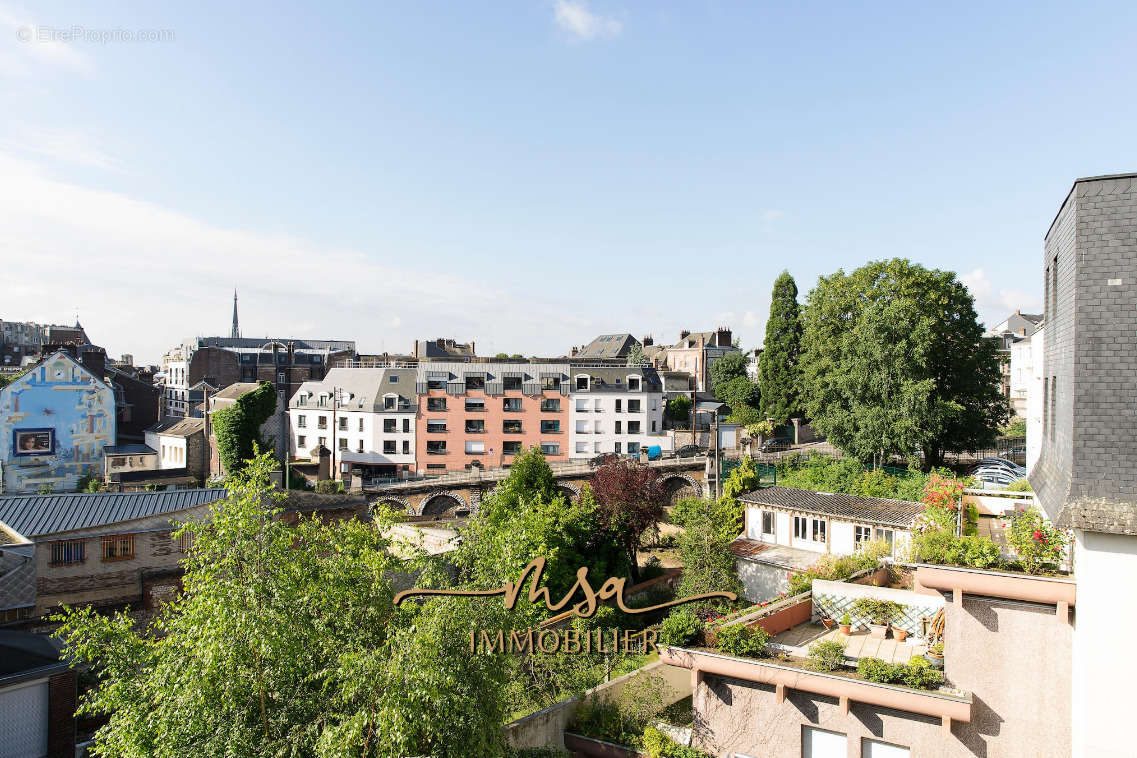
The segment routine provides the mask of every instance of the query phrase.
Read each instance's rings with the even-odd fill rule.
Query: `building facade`
[[[336,479],[348,473],[365,479],[405,477],[415,473],[416,433],[418,402],[415,388],[417,373],[415,369],[397,368],[332,368],[321,381],[305,382],[289,402],[290,452],[294,458],[307,458],[321,446],[334,452]]]
[[[570,372],[569,424],[568,447],[570,458],[588,459],[602,454],[637,455],[641,449],[657,446],[664,450],[670,450],[672,437],[663,434],[664,396],[662,381],[655,369],[640,367],[576,366]]]
[[[690,332],[684,329],[680,333],[680,339],[673,345],[666,348],[665,357],[667,370],[685,372],[694,377],[697,392],[709,391],[709,368],[714,361],[730,352],[739,352],[739,348],[733,345],[732,330],[728,327],[720,327],[712,332]]]
[[[116,442],[116,409],[114,392],[106,382],[64,352],[60,351],[47,357],[21,377],[0,390],[0,464],[2,468],[2,492],[26,492],[49,488],[59,491],[74,489],[82,476],[89,473],[98,474],[103,469],[103,448]]]
[[[570,366],[562,363],[468,363],[430,362],[418,365],[416,386],[419,428],[416,453],[418,470],[425,474],[509,465],[517,454],[532,446],[540,447],[549,461],[566,461],[569,456],[569,418]]]
[[[1137,675],[1137,663],[1101,643],[1116,630],[1137,626],[1137,605],[1118,601],[1118,588],[1130,585],[1137,574],[1137,372],[1137,173],[1076,180],[1045,237],[1044,259],[1046,324],[1041,453],[1029,477],[1043,510],[1057,523],[1073,530],[1078,609],[1072,644],[1072,756],[1132,756],[1131,710],[1125,697],[1116,697]]]

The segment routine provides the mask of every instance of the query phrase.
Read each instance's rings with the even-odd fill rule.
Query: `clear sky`
[[[69,323],[77,310],[93,341],[150,363],[186,336],[228,333],[233,287],[239,288],[244,335],[356,339],[362,351],[408,351],[415,337],[476,339],[480,353],[561,354],[599,333],[627,331],[672,343],[679,330],[731,325],[746,348],[760,344],[773,278],[788,267],[804,296],[819,275],[893,255],[958,272],[973,289],[983,319],[992,324],[1014,308],[1041,308],[1041,239],[1075,177],[1137,170],[1137,3],[874,3],[555,0],[318,4],[203,2],[0,2],[0,319]],[[153,41],[125,41],[116,30],[160,32]]]

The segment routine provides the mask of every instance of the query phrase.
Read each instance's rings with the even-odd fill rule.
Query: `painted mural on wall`
[[[75,489],[79,478],[88,472],[101,473],[103,448],[115,444],[115,402],[112,388],[64,353],[55,353],[0,392],[0,480],[4,492],[33,492],[50,487],[55,493]]]

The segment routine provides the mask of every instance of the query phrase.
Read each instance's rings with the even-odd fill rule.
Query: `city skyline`
[[[679,332],[730,324],[745,348],[760,345],[773,278],[789,267],[804,297],[819,276],[893,255],[957,272],[970,287],[985,323],[1041,307],[1040,234],[1073,177],[1123,171],[1137,164],[1128,131],[1137,103],[1110,95],[1137,85],[1126,51],[1135,8],[1119,3],[1069,19],[1014,7],[968,11],[831,9],[824,17],[794,8],[662,5],[561,0],[476,8],[338,8],[316,16],[278,8],[20,6],[0,3],[0,101],[13,116],[0,128],[0,211],[6,319],[69,323],[76,310],[94,339],[151,364],[185,336],[228,333],[230,290],[240,289],[245,333],[355,339],[363,352],[404,351],[419,337],[476,339],[482,353],[559,354],[601,332],[647,332],[666,342]],[[123,29],[165,32],[146,42],[91,36]],[[1076,107],[1086,99],[1108,103],[1107,117]],[[274,35],[256,35],[257,22],[272,18]],[[332,44],[337,56],[307,56]]]

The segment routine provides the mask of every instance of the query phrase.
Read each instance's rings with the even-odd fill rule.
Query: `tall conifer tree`
[[[797,298],[798,289],[793,278],[787,271],[783,271],[774,282],[769,318],[766,324],[764,349],[759,358],[759,382],[761,390],[761,401],[760,410],[763,417],[773,419],[776,424],[783,424],[795,415],[799,415],[801,408],[801,375],[799,360],[801,348],[802,326]]]

